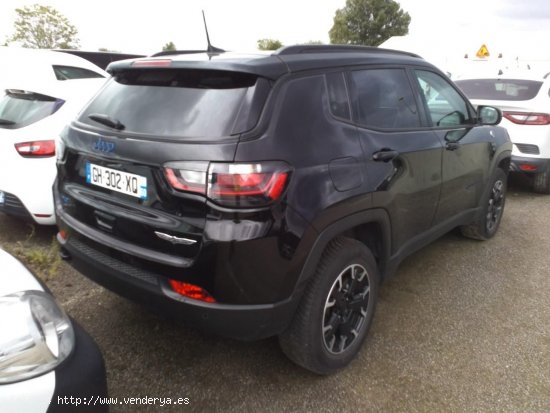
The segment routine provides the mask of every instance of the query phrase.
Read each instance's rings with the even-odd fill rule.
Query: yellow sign
[[[489,51],[486,45],[484,43],[479,49],[476,54],[476,55],[478,58],[482,58],[489,57],[490,55]]]

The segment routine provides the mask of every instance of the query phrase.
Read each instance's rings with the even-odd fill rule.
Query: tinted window
[[[435,73],[427,71],[416,70],[415,73],[427,104],[430,116],[434,126],[449,127],[471,123],[472,120],[468,110],[468,105],[461,95],[457,92],[449,82],[439,75]]]
[[[27,126],[49,116],[57,111],[63,104],[63,100],[39,94],[17,90],[8,90],[4,96],[0,99],[0,128],[11,129],[15,129]]]
[[[259,112],[250,110],[250,104],[259,104],[253,96],[258,78],[254,76],[241,73],[217,71],[144,69],[126,71],[116,75],[82,113],[79,120],[95,127],[105,128],[102,124],[93,121],[87,117],[92,114],[106,115],[124,125],[124,132],[163,137],[191,137],[204,138],[221,137],[244,131],[240,130],[236,131],[234,126],[239,124],[241,128],[250,127],[250,122],[243,122],[239,120],[243,115],[254,113],[257,117]]]
[[[351,118],[350,113],[349,102],[343,73],[331,73],[326,75],[328,92],[331,112],[334,116],[348,120]]]
[[[57,80],[81,79],[92,78],[101,78],[105,77],[100,74],[90,70],[78,67],[62,66],[54,65],[53,67]]]
[[[501,100],[508,101],[517,101],[533,99],[538,93],[543,83],[539,81],[511,79],[504,80],[494,79],[474,79],[472,80],[460,80],[455,83],[459,86],[466,96],[472,99]]]
[[[420,127],[420,121],[417,106],[405,70],[401,69],[372,69],[352,72],[351,77],[354,115],[358,123],[364,126],[376,129],[399,129]]]

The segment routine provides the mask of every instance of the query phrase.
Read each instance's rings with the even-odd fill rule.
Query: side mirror
[[[501,111],[497,108],[490,106],[478,106],[477,110],[479,122],[483,125],[498,125],[502,119],[502,115]]]

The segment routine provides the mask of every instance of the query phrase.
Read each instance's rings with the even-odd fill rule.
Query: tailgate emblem
[[[101,137],[93,144],[92,148],[93,150],[106,153],[110,153],[114,152],[115,147],[115,143],[103,140]]]
[[[197,242],[196,240],[185,238],[173,236],[168,234],[156,231],[155,232],[156,236],[161,239],[169,242],[173,244],[193,245]]]

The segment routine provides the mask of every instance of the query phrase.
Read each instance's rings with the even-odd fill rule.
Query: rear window
[[[516,101],[529,100],[534,98],[538,93],[543,83],[539,81],[516,79],[474,79],[472,80],[459,80],[455,82],[468,98],[473,99]]]
[[[93,121],[90,117],[98,119],[96,115],[105,116],[118,123],[120,129],[126,133],[169,138],[217,138],[233,135],[251,129],[256,123],[261,108],[266,98],[269,84],[266,80],[253,75],[238,72],[170,69],[135,69],[117,73],[82,113],[79,121],[95,127],[109,129],[104,123]]]
[[[18,90],[7,90],[5,95],[0,98],[0,128],[9,129],[16,129],[30,125],[53,114],[63,105],[64,101],[56,98],[36,93]]]

